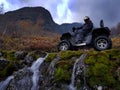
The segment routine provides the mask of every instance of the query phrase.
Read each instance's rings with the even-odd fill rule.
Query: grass
[[[0,36],[0,48],[1,46],[0,50],[23,50],[30,51],[39,50],[47,52],[53,52],[55,51],[56,53],[57,49],[57,46],[60,40],[59,38],[61,37],[59,35],[55,35],[53,36],[47,36],[49,37],[41,36],[25,36],[17,37],[3,36],[5,37]],[[120,48],[120,37],[114,37],[116,38],[112,38],[113,46],[113,48]]]
[[[113,46],[113,48],[120,48],[120,37],[114,37],[116,38],[112,38]]]
[[[30,36],[26,37],[28,36],[19,37],[15,37],[3,36],[5,37],[0,37],[0,48],[1,46],[0,50],[21,50],[32,51],[36,50],[49,51],[55,51],[56,49],[56,47],[59,41],[59,36],[49,37],[34,36]]]

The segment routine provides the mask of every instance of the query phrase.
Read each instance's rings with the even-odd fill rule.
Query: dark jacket
[[[82,25],[81,27],[77,28],[78,29],[82,29],[84,33],[85,31],[86,35],[88,33],[92,30],[93,26],[93,24],[91,20],[89,20],[89,21]]]

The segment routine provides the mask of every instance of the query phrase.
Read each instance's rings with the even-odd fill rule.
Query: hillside
[[[71,23],[59,25],[53,21],[53,19],[49,11],[42,7],[25,7],[14,11],[10,11],[0,15],[0,33],[4,35],[10,35],[23,36],[27,35],[32,36],[38,35],[43,36],[51,35],[52,33],[56,33],[61,34],[61,33],[70,31],[73,26],[78,26],[81,24],[77,23]]]
[[[33,90],[36,90],[35,88],[39,88],[38,90],[71,90],[71,89],[71,88],[75,88],[78,90],[83,87],[91,88],[93,90],[97,90],[96,88],[101,85],[103,89],[108,90],[119,90],[120,88],[120,49],[110,49],[112,50],[108,50],[99,52],[92,50],[66,51],[65,51],[57,53],[49,53],[48,56],[40,51],[31,52],[19,51],[1,51],[0,54],[0,79],[2,80],[8,76],[10,76],[8,80],[7,78],[4,82],[9,84],[5,85],[0,82],[0,86],[1,90],[18,90],[18,88],[21,90],[29,90],[32,88],[34,88]],[[9,79],[11,74],[13,78]],[[33,86],[36,85],[35,87]],[[22,87],[17,87],[20,86]],[[5,88],[7,89],[2,89]]]
[[[40,7],[26,7],[13,11],[8,12],[2,15],[0,15],[0,30],[1,34],[7,35],[11,35],[16,34],[16,36],[31,35],[42,35],[47,34],[44,36],[49,35],[51,34],[49,32],[55,33],[56,32],[54,26],[58,25],[55,23],[54,22],[49,11],[44,8]],[[44,33],[45,32],[47,33]]]

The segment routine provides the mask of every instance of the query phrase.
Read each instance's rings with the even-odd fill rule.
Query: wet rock
[[[2,52],[0,52],[0,56],[2,56]]]
[[[26,57],[26,52],[22,51],[18,51],[14,54],[15,58],[16,58],[20,60],[20,59],[24,59],[25,55]]]
[[[2,57],[0,59],[0,71],[4,69],[9,63],[9,61]]]
[[[24,64],[30,66],[33,62],[34,60],[35,62],[34,56],[30,55],[32,54],[27,54],[29,55],[26,55],[23,61]]]
[[[19,70],[19,71],[14,73],[14,77],[15,81],[18,81],[22,79],[26,76],[31,76],[33,74],[30,69],[29,69],[25,67],[24,69]]]
[[[16,70],[18,70],[25,67],[24,66],[24,65],[17,62],[14,62],[13,64]]]
[[[25,68],[20,70],[19,71],[14,73],[14,78],[9,85],[7,89],[8,90],[31,90],[32,82],[32,76],[33,74],[29,68]]]
[[[68,85],[67,85],[63,83],[58,83],[60,84],[55,84],[49,87],[50,88],[45,90],[68,90]]]

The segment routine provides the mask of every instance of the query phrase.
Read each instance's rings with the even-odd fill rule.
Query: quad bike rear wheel
[[[104,50],[112,48],[112,42],[110,38],[106,36],[99,36],[94,40],[94,44],[93,42],[94,46],[93,44],[95,50],[101,51]]]

